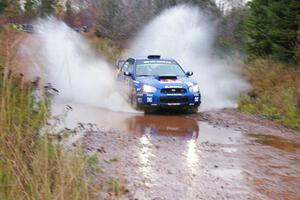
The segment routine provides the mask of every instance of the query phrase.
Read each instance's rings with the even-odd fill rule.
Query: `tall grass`
[[[8,68],[8,58],[3,51],[0,55],[0,200],[37,199],[47,200],[58,199],[65,200],[74,199],[90,199],[92,194],[90,184],[90,175],[88,171],[89,167],[89,158],[84,154],[80,148],[76,149],[66,149],[64,145],[57,140],[50,128],[45,128],[50,116],[48,108],[50,102],[46,92],[37,99],[33,92],[37,89],[35,84],[25,83],[22,76],[16,77],[10,74]],[[1,50],[10,51],[4,43],[0,44]]]
[[[265,59],[258,59],[248,64],[246,73],[252,86],[252,91],[247,95],[241,97],[240,104],[240,109],[247,112],[260,114],[284,125],[289,128],[300,130],[300,68],[296,66],[291,66],[271,60]]]

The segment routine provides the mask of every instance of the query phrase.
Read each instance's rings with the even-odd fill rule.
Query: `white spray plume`
[[[185,5],[180,5],[167,10],[157,17],[144,28],[133,42],[128,54],[138,56],[154,54],[158,54],[167,57],[171,57],[175,59],[182,65],[185,70],[192,70],[194,74],[193,78],[199,82],[202,95],[202,110],[223,108],[228,107],[236,107],[239,94],[249,86],[241,77],[237,69],[222,60],[218,59],[212,55],[212,50],[214,39],[214,23],[196,8]]]
[[[64,23],[53,18],[45,20],[40,20],[35,28],[35,33],[25,43],[21,49],[22,54],[31,60],[31,70],[34,70],[34,74],[40,76],[43,71],[45,81],[59,91],[59,94],[55,100],[61,102],[74,102],[86,104],[94,106],[98,106],[117,111],[130,111],[132,110],[128,104],[116,91],[116,87],[113,70],[105,60],[94,53],[88,45],[88,42],[78,33],[73,30]]]

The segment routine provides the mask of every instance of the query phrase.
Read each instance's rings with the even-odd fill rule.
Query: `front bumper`
[[[199,107],[201,103],[201,94],[199,93],[192,93],[188,92],[190,93],[180,94],[171,94],[151,93],[138,93],[137,96],[137,103],[139,107],[190,107]]]

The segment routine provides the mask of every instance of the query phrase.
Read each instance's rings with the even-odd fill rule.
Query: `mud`
[[[100,161],[100,166],[103,172],[99,175],[95,175],[95,186],[103,188],[97,195],[98,199],[230,199],[300,199],[300,134],[253,115],[247,115],[231,109],[207,112],[191,115],[170,116],[166,115],[149,115],[145,116],[141,113],[116,113],[105,110],[77,105],[72,105],[72,109],[65,121],[67,126],[76,126],[80,122],[89,129],[72,141],[83,141],[86,145],[86,151],[92,155],[96,154]],[[112,180],[117,180],[122,186],[120,190],[122,194],[118,196],[112,189]],[[62,105],[56,107],[61,109]]]

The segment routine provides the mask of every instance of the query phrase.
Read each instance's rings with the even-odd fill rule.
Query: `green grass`
[[[126,190],[124,186],[120,180],[118,179],[112,179],[111,182],[111,189],[110,189],[114,200],[115,199],[119,199],[119,198],[122,194],[126,193]]]
[[[286,64],[280,63],[270,60],[256,60],[248,64],[246,73],[252,86],[252,90],[249,95],[245,95],[240,98],[240,109],[245,112],[254,113],[264,116],[289,128],[300,130],[300,71],[299,67],[291,66],[287,66]]]
[[[59,137],[55,137],[55,133],[52,131],[51,127],[47,126],[47,122],[51,116],[48,108],[50,103],[50,98],[46,91],[42,91],[42,94],[39,99],[33,95],[33,91],[39,89],[34,85],[23,81],[21,76],[17,77],[9,73],[7,63],[9,64],[3,43],[5,37],[1,37],[2,33],[0,33],[0,70],[0,200],[39,199],[47,200],[58,199],[62,200],[77,199],[91,199],[94,190],[91,186],[91,175],[89,171],[96,161],[95,159],[85,155],[80,147],[70,149],[66,149],[65,145],[59,141]]]
[[[93,186],[93,174],[102,173],[96,155],[86,155],[83,150],[84,147],[79,144],[71,148],[66,148],[63,141],[68,138],[68,133],[64,133],[63,137],[58,135],[54,130],[47,122],[51,120],[51,114],[49,110],[51,102],[51,95],[46,91],[41,90],[39,86],[24,81],[22,76],[10,73],[10,70],[14,71],[21,63],[17,60],[17,44],[22,41],[23,34],[5,29],[0,32],[0,200],[38,199],[45,200],[59,199],[61,200],[68,199],[77,200],[92,199],[97,192],[102,188]],[[91,44],[99,53],[108,57],[110,62],[115,62],[122,52],[112,41],[92,35],[86,35]],[[117,198],[124,192],[124,187],[118,179],[113,179],[109,185],[113,196]],[[34,91],[40,91],[41,95],[37,99]],[[117,162],[117,159],[113,159],[109,162]]]

